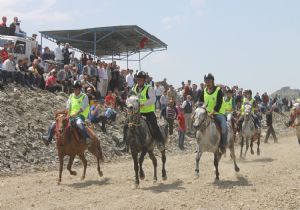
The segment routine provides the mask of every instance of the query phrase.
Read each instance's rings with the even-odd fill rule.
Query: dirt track
[[[145,164],[146,179],[141,181],[140,189],[133,190],[133,164],[130,160],[126,160],[102,165],[104,177],[98,178],[95,166],[88,166],[86,181],[79,181],[82,168],[77,168],[78,176],[71,176],[65,169],[61,186],[56,185],[57,171],[22,175],[17,177],[0,177],[0,209],[132,209],[300,209],[300,148],[294,136],[289,138],[281,139],[279,144],[261,144],[261,157],[248,155],[245,161],[238,160],[238,164],[241,170],[238,174],[234,172],[233,165],[228,156],[222,159],[220,165],[220,182],[214,182],[214,176],[213,155],[208,153],[203,154],[200,164],[200,179],[194,180],[194,154],[168,156],[167,162],[168,180],[162,183],[160,173],[158,183],[153,184],[152,179],[153,170],[151,161],[147,158]],[[161,161],[159,161],[159,172],[160,172]]]

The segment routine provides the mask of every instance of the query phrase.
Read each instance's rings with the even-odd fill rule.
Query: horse
[[[250,139],[250,144],[251,152],[252,156],[254,153],[253,148],[253,144],[257,139],[257,154],[259,157],[260,153],[260,147],[259,149],[260,144],[260,140],[261,132],[259,128],[257,130],[255,127],[252,117],[252,112],[251,114],[252,106],[250,105],[245,105],[244,113],[244,121],[242,125],[241,133],[240,134],[241,140],[240,145],[241,143],[240,157],[241,159],[246,157],[246,154],[248,150],[249,146],[249,141]],[[243,157],[243,150],[244,142],[246,139],[246,149],[244,155]]]
[[[296,135],[298,139],[299,147],[300,145],[300,114],[297,114],[296,118],[295,119],[294,125],[293,126],[295,127],[296,131]]]
[[[156,142],[151,133],[151,129],[145,119],[141,116],[140,111],[139,97],[133,95],[126,100],[127,110],[128,108],[126,120],[128,124],[128,128],[125,135],[126,135],[127,143],[129,145],[134,164],[135,176],[134,187],[139,188],[140,178],[142,181],[145,177],[145,174],[143,170],[142,165],[144,160],[144,156],[148,153],[150,158],[152,161],[154,169],[154,175],[153,179],[154,183],[157,182],[157,160],[154,154],[154,149]],[[165,149],[164,151],[161,151],[162,167],[162,178],[164,181],[167,180],[167,175],[165,167],[166,159]],[[160,130],[163,136],[166,144],[168,133],[166,127],[161,127],[160,125]],[[138,157],[138,153],[141,153],[139,159]]]
[[[67,167],[71,175],[77,175],[77,172],[71,169],[75,156],[78,155],[81,160],[83,164],[84,168],[81,180],[85,179],[87,165],[87,161],[84,153],[87,148],[87,145],[84,139],[78,133],[69,123],[69,119],[65,113],[57,113],[55,118],[56,120],[56,126],[55,130],[56,144],[57,149],[59,158],[59,173],[58,184],[60,184],[62,179],[62,175],[64,156],[68,155],[70,158]],[[87,149],[97,158],[97,168],[99,176],[102,177],[103,173],[100,168],[100,161],[103,162],[103,154],[101,146],[99,141],[94,132],[90,128],[86,127],[88,133],[92,140],[92,145]]]
[[[207,111],[205,107],[198,107],[195,111],[193,118],[194,118],[193,127],[197,130],[196,134],[197,144],[197,148],[195,160],[196,160],[195,178],[199,178],[199,165],[200,159],[203,153],[206,152],[214,153],[214,161],[216,180],[219,180],[219,174],[218,165],[222,155],[219,150],[219,146],[221,138],[221,134],[216,123],[213,118],[209,116]],[[230,150],[230,154],[233,160],[234,164],[234,168],[237,173],[240,170],[236,163],[234,151],[234,142],[233,131],[232,127],[229,125],[228,140],[228,147]],[[226,123],[231,125],[231,121]]]

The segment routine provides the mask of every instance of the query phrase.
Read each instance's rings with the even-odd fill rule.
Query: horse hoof
[[[135,183],[133,187],[133,189],[139,189],[139,184]]]
[[[145,179],[145,177],[144,173],[140,173],[140,179],[143,180]]]
[[[167,179],[167,175],[166,175],[162,177],[163,181],[166,181]]]
[[[199,177],[199,173],[195,173],[194,175],[194,179],[198,179]]]
[[[240,171],[240,168],[239,167],[235,167],[235,171],[238,172]]]
[[[83,175],[80,180],[81,180],[81,181],[85,179],[85,177]]]
[[[78,175],[77,174],[77,172],[75,171],[71,171],[70,174],[74,176]]]
[[[101,170],[99,173],[100,178],[101,177],[103,176],[103,172]]]

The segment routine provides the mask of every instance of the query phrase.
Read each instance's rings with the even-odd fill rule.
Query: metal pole
[[[127,50],[127,70],[128,68],[128,48]]]
[[[96,31],[94,31],[94,59],[96,59],[96,37],[97,39],[96,35]]]
[[[42,42],[43,38],[42,40],[42,37],[43,36],[41,32],[41,49],[43,49]]]
[[[139,52],[139,71],[141,71],[141,63],[140,54],[140,50]]]

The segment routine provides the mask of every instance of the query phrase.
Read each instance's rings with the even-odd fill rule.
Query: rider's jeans
[[[83,120],[79,117],[78,117],[74,119],[77,127],[79,128],[85,140],[86,139],[89,137],[89,136],[84,125],[84,124]]]
[[[227,124],[225,115],[220,114],[216,114],[218,115],[215,115],[215,118],[218,122],[221,127],[221,141],[220,146],[226,146],[227,144],[227,135],[228,131],[227,128]]]

